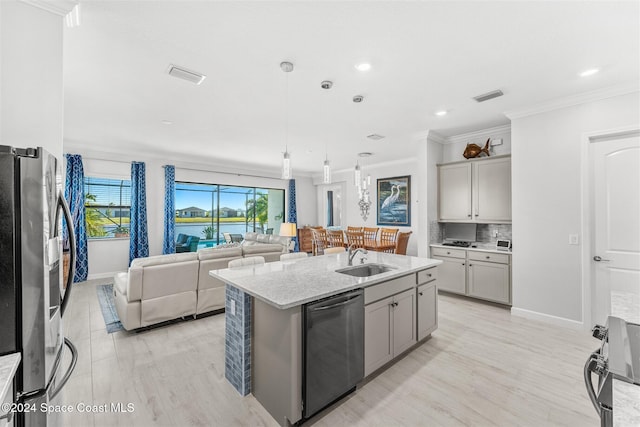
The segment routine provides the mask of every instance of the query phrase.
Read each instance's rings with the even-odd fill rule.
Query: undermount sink
[[[395,269],[395,267],[390,266],[382,264],[364,264],[360,265],[335,270],[336,272],[353,276],[358,277],[367,277],[387,272]]]

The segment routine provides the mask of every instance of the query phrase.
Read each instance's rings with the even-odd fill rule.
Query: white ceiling
[[[638,85],[640,73],[640,2],[564,2],[507,2],[287,1],[229,2],[207,1],[81,1],[81,27],[64,29],[65,147],[107,152],[143,153],[194,161],[278,171],[286,139],[286,84],[289,79],[288,144],[295,173],[320,173],[326,147],[334,169],[352,168],[358,152],[369,151],[376,153],[369,163],[411,158],[428,130],[448,136],[510,123],[503,113],[559,98],[619,85]],[[208,78],[199,86],[166,75],[170,63],[204,73]],[[500,88],[505,96],[479,104],[470,98]],[[278,66],[283,59],[293,62],[296,68],[288,76]],[[355,69],[354,64],[364,61],[373,64],[366,74]],[[602,71],[586,79],[578,73],[596,66]],[[335,86],[329,92],[320,88],[321,80],[332,80]],[[387,136],[376,143],[365,136],[374,133]],[[365,95],[364,103],[353,104],[353,95]],[[433,114],[442,108],[450,112],[442,118]]]

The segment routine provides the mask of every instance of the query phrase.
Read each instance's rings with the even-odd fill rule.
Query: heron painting
[[[397,177],[380,179],[377,180],[377,225],[410,226],[410,195],[411,191],[410,182],[410,176]]]

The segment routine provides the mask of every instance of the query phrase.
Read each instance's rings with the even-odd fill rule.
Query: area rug
[[[106,284],[104,285],[97,285],[97,293],[98,299],[104,320],[106,327],[107,333],[113,333],[124,329],[118,316],[115,306],[113,294],[113,284]]]

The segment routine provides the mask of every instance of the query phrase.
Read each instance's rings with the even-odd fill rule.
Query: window
[[[84,185],[85,201],[85,211],[87,234],[89,238],[102,238],[129,237],[131,193],[130,180],[111,179],[90,177],[85,177]]]
[[[199,247],[210,247],[227,241],[233,237],[233,241],[241,239],[247,231],[254,231],[264,233],[277,233],[284,216],[284,189],[274,189],[180,182],[176,182],[176,222],[175,235],[182,234],[199,238]]]

